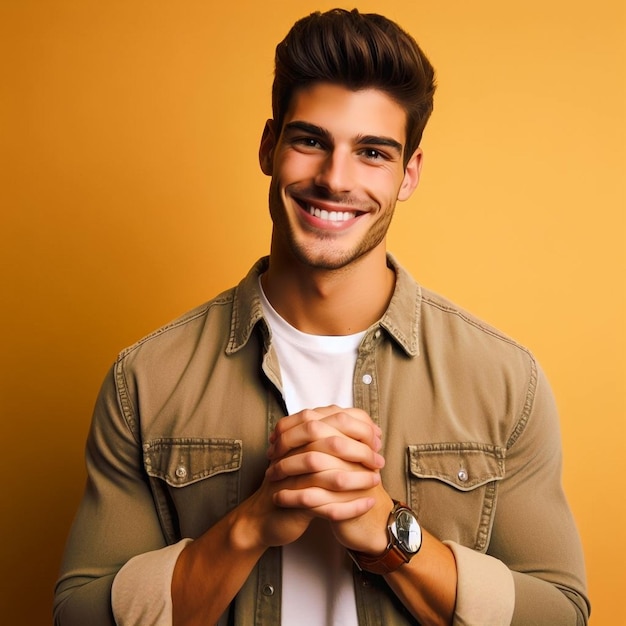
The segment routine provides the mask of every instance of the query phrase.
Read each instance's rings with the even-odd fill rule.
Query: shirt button
[[[465,482],[468,480],[468,472],[464,469],[460,469],[457,475],[460,482]]]
[[[362,382],[367,385],[371,384],[373,379],[371,375],[369,374],[364,374],[362,378]]]
[[[377,340],[380,337],[381,333],[381,331],[380,330],[376,330],[374,334],[374,336]]]
[[[263,595],[268,596],[272,596],[274,593],[274,587],[270,584],[264,584],[262,588],[262,591]]]
[[[175,475],[180,479],[186,478],[187,474],[187,470],[184,465],[180,465],[176,468],[175,473]]]

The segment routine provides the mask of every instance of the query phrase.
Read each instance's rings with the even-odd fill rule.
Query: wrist
[[[387,534],[388,542],[384,550],[380,553],[361,552],[349,550],[350,555],[360,569],[377,574],[389,574],[410,561],[421,548],[422,537],[421,528],[413,511],[403,503],[395,501],[387,522]]]
[[[256,518],[251,512],[248,501],[245,501],[230,512],[222,521],[226,524],[227,532],[227,542],[233,554],[250,553],[257,553],[261,554],[269,547],[263,543],[261,530],[256,522]]]

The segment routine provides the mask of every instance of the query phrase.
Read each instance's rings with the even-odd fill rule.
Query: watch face
[[[391,529],[402,549],[411,554],[417,553],[421,546],[421,530],[419,525],[413,514],[407,510],[400,510],[397,514],[395,520],[391,526]]]

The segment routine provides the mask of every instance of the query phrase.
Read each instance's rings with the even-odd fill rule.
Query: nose
[[[328,153],[320,165],[320,169],[315,178],[316,185],[326,188],[329,192],[336,193],[344,193],[353,190],[355,175],[355,164],[351,153],[336,149]]]

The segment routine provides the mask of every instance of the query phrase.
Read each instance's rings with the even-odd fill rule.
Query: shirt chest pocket
[[[488,545],[496,506],[498,482],[504,477],[505,465],[505,448],[479,443],[436,443],[434,444],[410,445],[408,449],[408,485],[410,505],[417,514],[420,523],[440,540],[451,540],[479,551],[485,551]]]
[[[182,537],[197,537],[221,518],[238,503],[239,495],[239,474],[242,458],[242,441],[226,439],[177,438],[152,440],[143,445],[144,466],[148,475],[159,514],[166,536],[175,541]]]

